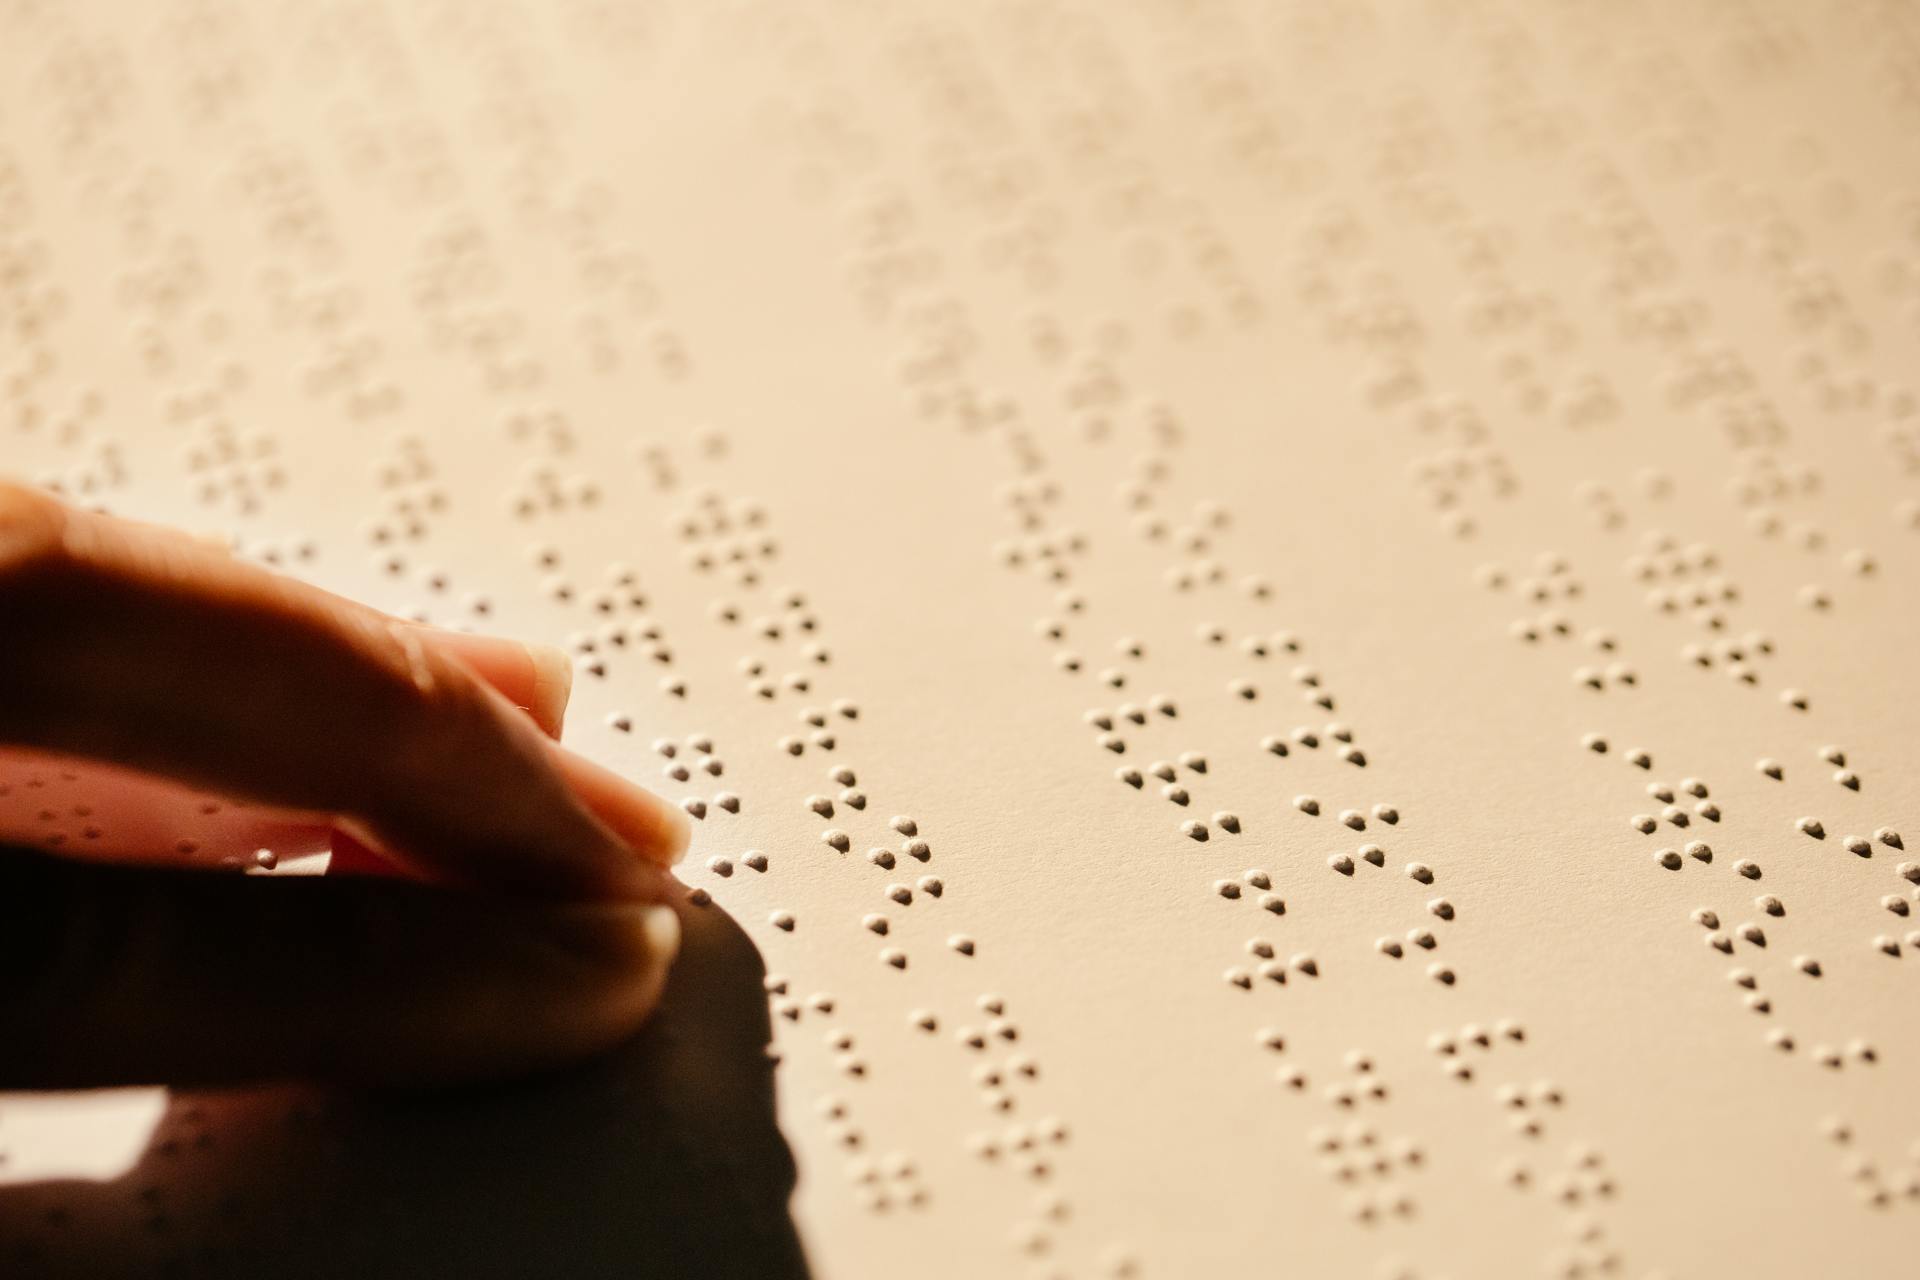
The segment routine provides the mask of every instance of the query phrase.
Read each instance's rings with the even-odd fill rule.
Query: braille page
[[[399,1099],[296,1090],[0,1099],[0,1270],[11,1275],[792,1275],[836,1277],[1890,1277],[1911,1274],[1920,1225],[1920,783],[1920,408],[1920,13],[1908,3],[881,2],[0,3],[0,469],[104,510],[229,536],[240,554],[404,615],[568,646],[578,664],[566,742],[683,805],[693,820],[686,947],[661,1017],[613,1060],[515,1089]],[[0,823],[11,837],[79,853],[135,838],[72,778],[0,764]],[[211,796],[150,838],[203,866],[242,812]],[[290,847],[249,862],[255,876],[311,873],[324,858]]]

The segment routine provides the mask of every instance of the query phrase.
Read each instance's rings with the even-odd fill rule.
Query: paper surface
[[[1910,1272],[1920,1195],[1917,851],[1920,509],[1920,17],[1911,5],[1049,3],[43,4],[0,7],[0,468],[120,513],[233,535],[241,552],[402,614],[572,646],[580,663],[566,741],[701,811],[685,879],[738,921],[728,968],[691,941],[668,1013],[630,1070],[421,1107],[259,1096],[160,1097],[0,1101],[0,1241],[27,1274],[373,1273],[774,1274],[789,1268],[772,1103],[799,1169],[792,1219],[819,1276],[1895,1276]],[[0,774],[8,819],[69,830],[86,798]]]

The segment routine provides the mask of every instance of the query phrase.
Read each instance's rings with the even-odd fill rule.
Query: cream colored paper
[[[567,741],[667,794],[704,805],[685,879],[740,923],[690,936],[673,1003],[636,1057],[516,1094],[401,1104],[293,1096],[10,1098],[0,1105],[0,1268],[10,1274],[776,1274],[789,1268],[773,1107],[799,1166],[793,1220],[820,1276],[1903,1276],[1920,1226],[1920,931],[1915,789],[1920,509],[1920,17],[1905,3],[522,3],[12,3],[0,20],[0,467],[115,511],[231,535],[243,553],[402,613],[574,646],[581,658]],[[86,799],[12,776],[8,817],[69,834]]]

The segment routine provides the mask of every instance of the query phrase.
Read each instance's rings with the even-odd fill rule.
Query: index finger
[[[109,761],[268,804],[347,815],[408,868],[437,879],[561,896],[658,896],[666,885],[654,863],[670,862],[684,848],[687,826],[675,806],[651,796],[653,822],[627,824],[642,837],[625,843],[570,791],[539,729],[456,658],[397,620],[214,551],[193,539],[70,509],[32,490],[0,485],[0,741]]]

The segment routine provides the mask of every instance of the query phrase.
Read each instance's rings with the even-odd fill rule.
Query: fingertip
[[[395,623],[421,639],[426,645],[465,664],[480,679],[530,716],[548,738],[560,738],[574,680],[573,662],[568,652],[551,645],[446,629],[397,619]]]
[[[478,1042],[476,1062],[510,1060],[519,1054],[532,1066],[578,1058],[606,1050],[632,1036],[658,1004],[682,942],[682,925],[675,907],[661,903],[595,903],[551,909],[547,926],[551,935],[570,955],[585,959],[584,971],[573,965],[554,965],[547,970],[544,995],[525,1012],[523,1040],[503,1055],[498,1045]]]
[[[672,802],[633,783],[614,771],[556,745],[552,749],[560,770],[573,794],[619,839],[648,862],[663,867],[675,865],[685,857],[692,840],[692,823],[688,814]]]

